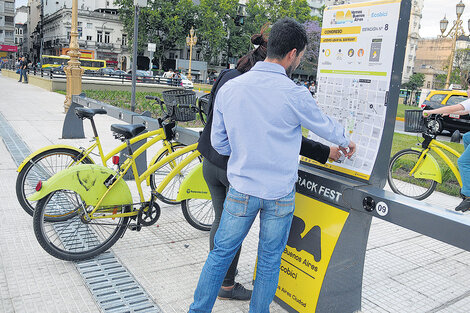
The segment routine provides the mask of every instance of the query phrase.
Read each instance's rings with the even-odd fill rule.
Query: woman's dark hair
[[[259,46],[255,49],[250,51],[244,56],[238,60],[237,64],[236,69],[242,73],[249,71],[258,61],[262,61],[266,58],[267,50],[267,36],[265,33],[269,25],[265,24],[262,28],[260,34],[254,34],[251,38],[251,43]]]
[[[289,18],[284,18],[277,21],[272,27],[269,35],[269,39],[267,49],[267,58],[282,59],[286,56],[288,52],[295,48],[298,56],[304,49],[308,42],[307,34],[305,28],[299,23],[293,19]]]

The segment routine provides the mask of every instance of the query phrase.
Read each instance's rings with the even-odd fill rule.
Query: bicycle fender
[[[39,191],[28,197],[29,202],[39,200],[55,190],[72,190],[79,194],[83,201],[88,205],[95,206],[103,195],[108,189],[104,183],[110,176],[115,174],[115,171],[101,165],[89,164],[81,164],[69,168],[59,172],[46,181],[42,182],[42,187]],[[125,181],[121,179],[116,183],[103,200],[100,206],[124,205],[132,203],[132,196],[128,186]]]
[[[414,177],[416,178],[420,178],[433,180],[439,183],[442,183],[442,173],[438,163],[434,157],[429,153],[427,153],[426,156],[423,161],[419,166],[414,173]],[[422,149],[412,148],[412,150],[422,152]]]
[[[166,147],[162,147],[153,157],[149,163],[149,167],[155,163],[158,157],[159,156],[165,151],[168,149]],[[150,186],[150,175],[146,178],[146,182],[147,186]],[[172,145],[175,144],[179,144],[177,143],[172,143]]]
[[[22,162],[19,166],[17,170],[17,172],[21,172],[21,171],[26,164],[34,157],[39,154],[45,151],[60,148],[65,148],[74,150],[78,152],[81,152],[81,150],[75,147],[67,145],[50,145],[48,146],[47,146],[35,151],[31,154],[25,159]]]
[[[176,200],[180,201],[188,199],[206,199],[210,200],[211,198],[210,192],[207,184],[204,179],[202,169],[202,164],[204,163],[199,163],[185,176],[180,186]]]

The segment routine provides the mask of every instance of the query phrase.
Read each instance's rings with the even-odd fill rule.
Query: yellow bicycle
[[[422,135],[424,139],[420,147],[415,147],[398,151],[391,159],[388,174],[388,182],[391,188],[395,193],[419,200],[427,198],[435,189],[438,183],[442,183],[442,172],[438,163],[431,153],[431,151],[440,157],[451,170],[461,188],[462,182],[459,171],[457,167],[443,150],[458,158],[460,157],[460,153],[448,146],[436,140],[436,130],[432,128],[425,128],[421,110],[407,110],[405,117],[415,121],[407,123],[415,124],[416,131],[422,131]],[[431,125],[434,123],[426,123],[426,125]]]
[[[33,224],[36,237],[43,248],[52,255],[63,260],[80,260],[93,257],[110,248],[124,233],[126,229],[140,230],[142,226],[149,226],[154,224],[160,216],[160,208],[156,200],[161,198],[161,193],[169,183],[189,164],[200,157],[196,144],[191,145],[174,151],[152,165],[142,175],[138,174],[135,159],[154,143],[164,138],[165,134],[161,134],[154,137],[133,152],[130,140],[146,128],[142,125],[115,125],[110,126],[116,137],[125,142],[128,158],[122,165],[116,165],[116,170],[93,164],[77,165],[61,171],[44,182],[38,182],[35,193],[28,199],[38,201],[33,218]],[[195,218],[212,214],[211,225],[213,218],[213,209],[210,202],[210,194],[202,175],[202,167],[199,165],[194,168],[181,184],[176,201],[182,201],[183,213],[189,206],[189,200],[198,199],[206,203],[203,210],[204,214],[200,215],[187,212],[184,217]],[[163,166],[171,162],[175,165],[151,194],[149,198],[145,198],[141,185]],[[130,169],[133,173],[140,201],[134,202],[129,187],[123,178]],[[175,162],[176,158],[186,155],[180,162]],[[200,225],[211,226],[199,221],[194,221]]]
[[[40,180],[44,181],[55,174],[65,169],[78,164],[93,164],[95,163],[91,156],[93,155],[95,150],[98,149],[98,155],[102,164],[106,166],[111,158],[126,148],[124,143],[115,148],[107,154],[104,154],[93,117],[97,114],[107,114],[104,109],[77,108],[76,113],[79,118],[90,120],[94,136],[92,140],[93,144],[87,148],[78,148],[67,145],[53,145],[42,148],[34,152],[25,159],[19,166],[17,170],[18,174],[16,182],[16,192],[17,198],[21,206],[28,214],[32,216],[37,202],[26,199],[35,192],[36,183]],[[155,157],[151,160],[150,164],[154,163],[175,150],[185,146],[183,144],[170,142],[171,138],[167,136],[162,137],[163,146],[157,153]],[[131,144],[165,133],[163,124],[164,119],[158,119],[161,128],[135,137],[130,140]],[[171,186],[163,192],[161,200],[170,204],[180,204],[175,199],[173,191],[177,186]],[[159,183],[154,180],[158,179],[159,175],[148,181],[153,189]],[[174,125],[173,121],[164,127],[169,128],[165,131],[171,135],[171,129]],[[146,98],[155,100],[155,104],[162,106],[162,102],[156,97],[148,97]]]

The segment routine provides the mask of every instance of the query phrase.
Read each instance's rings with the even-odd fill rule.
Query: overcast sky
[[[439,22],[444,16],[445,13],[449,22],[448,30],[449,29],[456,18],[455,8],[456,4],[460,2],[460,0],[424,0],[423,16],[421,22],[420,36],[426,38],[438,36],[440,33]],[[465,33],[469,33],[467,20],[470,18],[470,1],[464,0],[463,2],[466,6],[464,13],[462,17],[464,23]],[[27,5],[27,0],[16,0],[16,6]]]
[[[442,18],[446,15],[449,22],[447,31],[451,28],[453,21],[456,20],[456,6],[461,0],[424,0],[423,14],[421,22],[420,36],[425,38],[434,37],[440,35],[440,30],[439,23]],[[469,33],[468,26],[468,22],[467,22],[470,17],[470,1],[464,1],[463,2],[466,6],[463,14],[461,18],[463,19],[463,27],[467,35]]]

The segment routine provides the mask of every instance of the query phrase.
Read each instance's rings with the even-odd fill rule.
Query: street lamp
[[[447,76],[445,85],[445,89],[449,88],[450,81],[450,77],[452,72],[453,65],[455,52],[457,38],[462,35],[466,35],[462,25],[464,22],[460,19],[464,11],[465,6],[461,0],[456,6],[456,10],[457,20],[453,22],[453,26],[452,27],[447,34],[444,34],[447,28],[449,22],[446,18],[446,15],[440,22],[441,37],[444,38],[448,37],[452,38],[452,46],[450,59],[449,63]],[[468,21],[468,27],[470,31],[470,18]]]
[[[71,104],[72,99],[72,95],[77,95],[81,93],[82,87],[82,83],[81,79],[84,71],[80,66],[79,58],[81,54],[79,50],[78,39],[78,0],[72,0],[72,15],[71,26],[70,45],[70,49],[67,54],[70,56],[70,60],[68,61],[68,65],[64,67],[64,71],[66,74],[66,99],[64,103],[64,110],[66,114]]]
[[[188,76],[188,80],[191,80],[191,70],[192,54],[192,50],[193,46],[197,43],[197,37],[193,28],[193,26],[190,30],[190,32],[189,36],[186,37],[186,44],[189,46],[190,50],[189,63]]]

